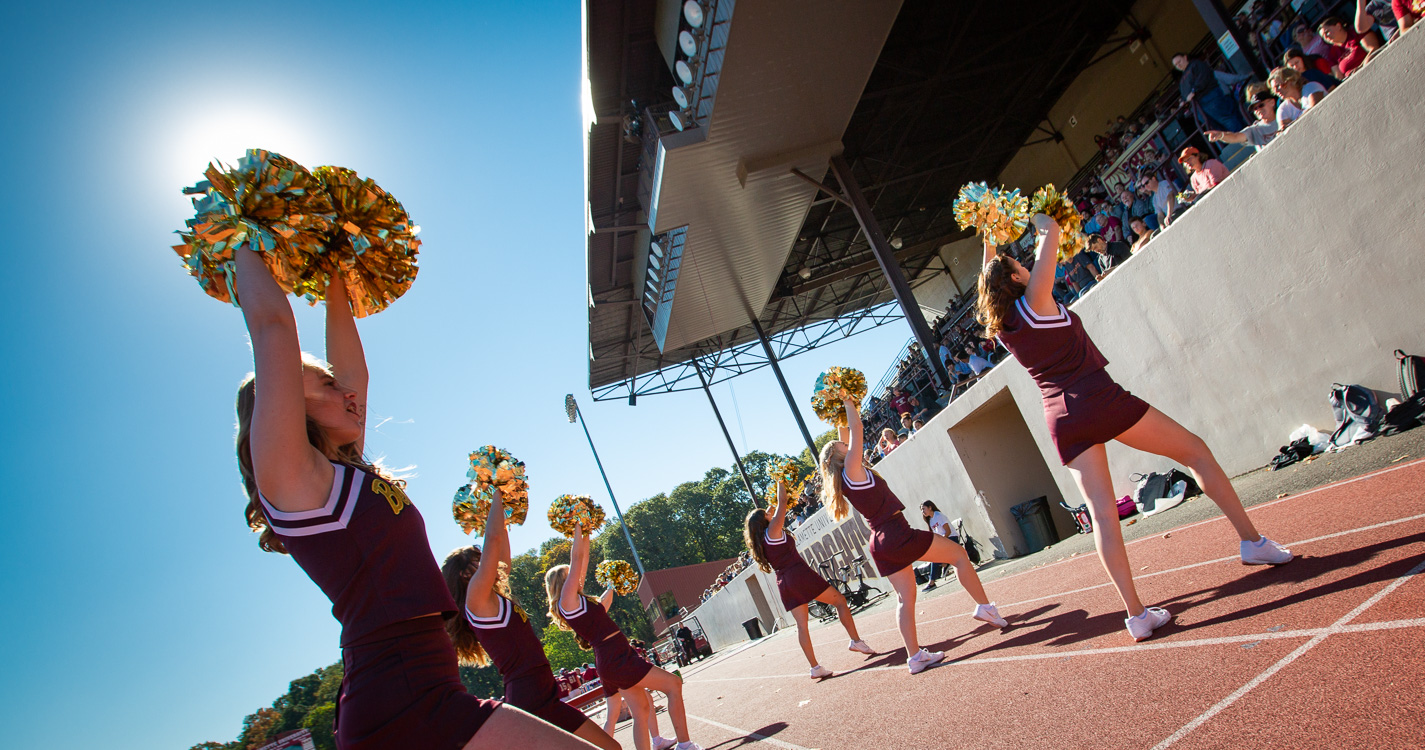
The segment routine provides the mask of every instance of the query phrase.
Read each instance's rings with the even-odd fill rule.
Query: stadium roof
[[[840,152],[848,162],[886,235],[900,240],[896,255],[913,287],[945,272],[937,251],[945,243],[965,236],[949,210],[960,185],[973,180],[993,181],[1026,142],[1057,136],[1043,120],[1072,80],[1091,62],[1133,4],[1128,0],[1081,3],[1006,3],[987,0],[885,2],[753,0],[702,0],[709,12],[699,85],[695,124],[680,132],[668,127],[672,101],[676,0],[586,0],[587,79],[595,119],[588,132],[590,386],[597,400],[700,387],[699,374],[713,383],[767,364],[754,318],[780,359],[899,318],[899,310],[852,211],[813,184],[832,181],[827,160]],[[662,240],[663,251],[650,253],[650,240]],[[701,373],[689,365],[701,357]]]

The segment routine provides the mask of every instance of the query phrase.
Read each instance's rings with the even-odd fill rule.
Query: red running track
[[[945,663],[910,676],[893,608],[857,617],[859,632],[880,653],[869,657],[846,651],[846,633],[835,623],[813,628],[819,661],[838,675],[814,682],[792,631],[784,631],[683,673],[691,737],[705,748],[775,747],[790,750],[897,747],[1210,749],[1425,748],[1425,481],[1425,461],[1418,460],[1249,509],[1260,531],[1292,548],[1298,558],[1281,568],[1245,567],[1237,559],[1237,540],[1225,518],[1214,518],[1128,544],[1142,601],[1166,607],[1178,617],[1150,640],[1135,644],[1123,628],[1121,604],[1094,555],[1088,554],[985,583],[1011,626],[1002,632],[968,617],[974,602],[961,590],[917,603],[921,645],[948,653]],[[629,722],[616,733],[624,748],[633,747]],[[672,735],[667,714],[659,713],[660,729]]]

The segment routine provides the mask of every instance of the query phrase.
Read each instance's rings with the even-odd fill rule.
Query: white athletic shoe
[[[908,666],[911,674],[917,674],[930,666],[943,660],[944,656],[944,652],[928,652],[923,648],[908,660]]]
[[[973,618],[996,626],[1000,628],[1005,628],[1008,624],[1006,620],[999,615],[995,603],[991,603],[978,605],[972,614]]]
[[[1290,562],[1293,558],[1293,554],[1290,550],[1263,536],[1258,542],[1241,541],[1240,546],[1241,560],[1243,564],[1252,565],[1278,565]]]
[[[849,642],[848,650],[865,654],[872,655],[876,653],[871,647],[862,640],[853,640]]]
[[[810,668],[810,677],[814,679],[826,678],[834,675],[834,672],[820,665]]]
[[[651,739],[652,750],[667,750],[677,745],[677,741],[675,739],[671,739],[660,736],[653,736]]]
[[[1171,621],[1174,617],[1167,610],[1156,607],[1148,607],[1140,616],[1125,618],[1125,625],[1136,642],[1149,638],[1155,630]]]
[[[681,742],[676,745],[676,750],[703,750],[702,747],[691,741],[687,742]]]

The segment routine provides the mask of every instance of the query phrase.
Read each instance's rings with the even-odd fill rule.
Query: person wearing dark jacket
[[[1219,127],[1210,128],[1232,131],[1242,130],[1246,124],[1231,97],[1222,91],[1211,67],[1204,61],[1190,59],[1186,53],[1179,52],[1172,57],[1172,65],[1183,73],[1178,84],[1183,101],[1190,103],[1196,101],[1200,106],[1210,125],[1215,124]]]

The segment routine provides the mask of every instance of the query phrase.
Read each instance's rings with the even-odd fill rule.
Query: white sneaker
[[[652,750],[668,750],[677,744],[676,740],[667,738],[660,736],[653,736],[651,739]]]
[[[1149,638],[1155,630],[1171,621],[1174,617],[1167,610],[1156,607],[1148,607],[1140,616],[1125,618],[1125,625],[1136,642]]]
[[[1243,564],[1252,565],[1278,565],[1290,562],[1293,558],[1293,554],[1290,550],[1263,536],[1258,542],[1241,541],[1240,546],[1241,560]]]
[[[689,741],[690,742],[681,742],[676,745],[676,750],[703,750],[702,747],[693,742]]]
[[[820,665],[810,668],[810,677],[814,679],[826,678],[834,675],[834,672]]]
[[[853,640],[849,642],[848,650],[865,654],[872,655],[876,653],[871,647],[862,640]]]
[[[991,603],[978,605],[972,614],[973,618],[996,626],[1000,628],[1005,628],[1008,624],[1006,620],[999,615],[995,603]]]
[[[916,674],[924,670],[930,666],[943,660],[944,656],[944,652],[928,652],[923,648],[908,660],[908,666],[911,674]]]

